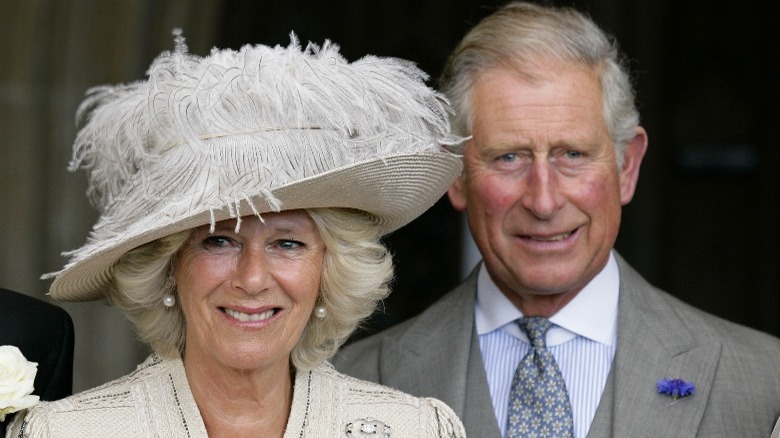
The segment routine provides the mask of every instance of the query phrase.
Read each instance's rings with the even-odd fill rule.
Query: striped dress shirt
[[[571,402],[575,437],[585,437],[590,427],[606,383],[616,348],[617,312],[619,285],[619,273],[615,257],[611,255],[607,265],[576,297],[549,319],[553,324],[547,335],[547,346],[556,360],[564,378]],[[528,339],[515,322],[522,314],[498,289],[489,276],[483,263],[478,279],[477,303],[475,309],[476,326],[495,414],[502,436],[506,435],[507,407],[513,376],[520,360],[528,353],[530,346]]]

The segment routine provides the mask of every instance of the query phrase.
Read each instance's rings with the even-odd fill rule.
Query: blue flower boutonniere
[[[674,400],[689,396],[695,393],[695,386],[692,382],[687,382],[679,378],[665,378],[657,381],[657,392],[669,396]]]

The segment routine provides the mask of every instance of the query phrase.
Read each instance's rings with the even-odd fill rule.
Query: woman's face
[[[236,219],[217,222],[214,234],[209,234],[209,225],[197,228],[178,254],[175,270],[178,298],[186,320],[185,363],[245,370],[271,369],[275,366],[287,370],[290,355],[310,317],[318,294],[325,248],[313,221],[304,210],[293,210],[262,215],[263,223],[255,216],[242,217],[239,233],[235,231]]]

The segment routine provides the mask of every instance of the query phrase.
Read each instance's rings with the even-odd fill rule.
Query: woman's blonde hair
[[[389,284],[393,274],[392,257],[381,241],[381,232],[372,216],[361,211],[335,208],[306,210],[314,222],[325,247],[319,296],[317,305],[327,308],[327,316],[321,319],[312,315],[291,355],[291,361],[296,370],[306,370],[314,368],[334,354],[338,348],[359,325],[375,308],[378,302],[389,294]],[[178,357],[184,352],[186,319],[179,305],[167,308],[161,303],[166,294],[177,294],[173,268],[178,251],[190,237],[192,231],[188,230],[158,239],[128,252],[114,266],[112,280],[106,295],[109,303],[123,311],[134,326],[141,340],[149,344],[155,352],[165,357]]]

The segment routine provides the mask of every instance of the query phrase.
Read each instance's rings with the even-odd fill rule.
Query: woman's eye
[[[227,237],[223,236],[216,235],[214,236],[210,236],[206,237],[203,241],[203,246],[206,247],[217,248],[221,248],[230,246],[233,242],[233,240]]]
[[[283,249],[287,249],[289,250],[298,248],[304,246],[302,242],[294,240],[284,239],[278,242],[279,247]]]

